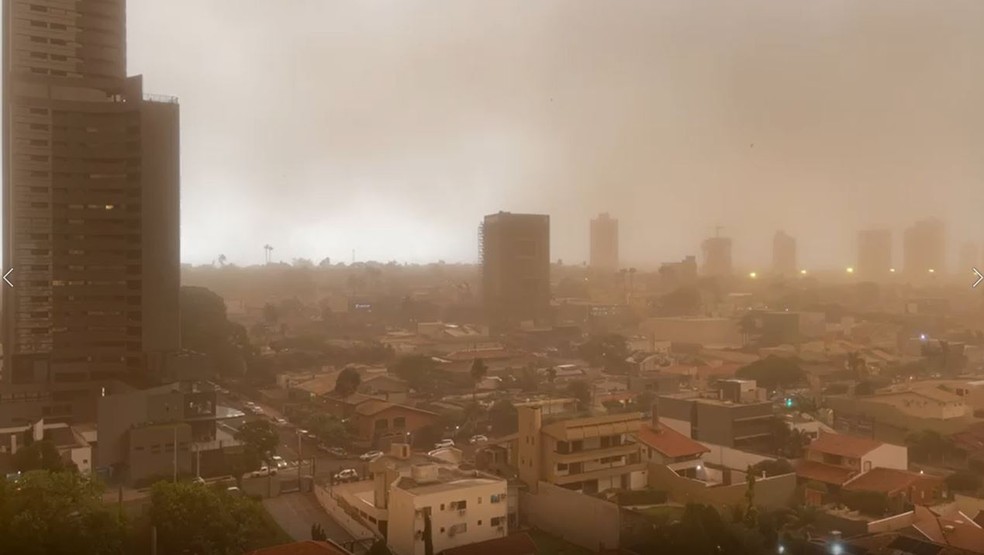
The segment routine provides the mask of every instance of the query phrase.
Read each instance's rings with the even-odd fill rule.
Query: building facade
[[[773,241],[773,273],[780,276],[792,277],[797,274],[798,270],[796,246],[796,240],[785,232],[780,230],[775,235]]]
[[[716,236],[705,240],[702,244],[702,249],[704,258],[703,263],[702,273],[707,276],[722,277],[731,275],[733,271],[732,260],[732,239],[725,237]]]
[[[858,275],[866,279],[875,280],[886,280],[893,270],[892,241],[892,235],[889,229],[870,229],[860,231],[858,235],[857,259],[856,268]]]
[[[590,268],[611,272],[617,271],[619,267],[619,222],[607,213],[602,213],[595,219],[591,220],[590,227]]]
[[[692,393],[658,396],[659,419],[661,423],[699,442],[749,451],[771,452],[773,446],[774,416],[772,403],[750,399],[747,390],[742,390],[739,383],[739,396],[731,399],[695,397]]]
[[[35,407],[0,415],[11,421],[32,417],[37,405],[44,416],[63,419],[91,417],[99,391],[109,380],[141,378],[160,370],[167,354],[179,349],[178,316],[179,264],[179,109],[175,99],[144,96],[141,77],[126,78],[126,0],[81,0],[73,2],[36,2],[13,0],[4,3],[3,114],[3,258],[14,287],[3,287],[3,326],[4,366],[0,404],[27,403]]]
[[[641,448],[634,438],[640,427],[640,413],[634,413],[562,419],[545,418],[539,405],[518,407],[519,423],[519,435],[517,439],[518,470],[519,478],[535,493],[540,481],[586,493],[595,493],[613,488],[626,489],[637,489],[645,484],[646,463],[641,459]]]
[[[550,315],[550,221],[547,215],[501,213],[485,216],[481,231],[482,281],[484,304],[487,318],[492,326],[499,329],[519,326],[525,322],[546,322]]]
[[[903,267],[907,276],[921,280],[928,279],[930,274],[943,273],[945,269],[946,252],[945,233],[945,227],[942,221],[934,219],[928,219],[917,222],[905,230],[903,240]]]

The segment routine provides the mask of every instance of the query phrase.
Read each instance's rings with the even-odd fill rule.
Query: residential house
[[[646,463],[641,460],[641,447],[632,437],[639,431],[641,414],[637,412],[609,415],[562,419],[545,415],[538,405],[518,407],[519,433],[517,440],[518,469],[519,477],[535,494],[540,481],[587,493],[594,493],[613,488],[636,489],[644,486]]]
[[[536,555],[540,552],[536,544],[530,536],[525,532],[504,537],[447,549],[438,555]]]
[[[389,402],[394,403],[408,403],[409,386],[407,382],[394,376],[386,375],[376,375],[362,381],[358,390],[358,392],[375,397],[380,397]]]
[[[838,495],[843,487],[854,477],[877,468],[895,469],[904,471],[908,469],[908,452],[906,447],[888,444],[870,439],[840,434],[821,433],[807,448],[803,458],[796,464],[796,472],[800,482],[806,485],[805,495],[807,503],[817,505],[825,504],[829,499]]]
[[[945,486],[942,478],[894,468],[877,467],[847,480],[841,490],[847,495],[854,493],[876,494],[889,514],[897,514],[905,510],[910,505],[932,506],[942,502],[945,497]]]
[[[642,459],[647,463],[666,466],[681,476],[692,478],[700,478],[703,467],[702,455],[711,451],[709,448],[680,433],[673,429],[660,423],[658,414],[654,413],[651,423],[643,424],[636,435],[637,440],[642,448]]]
[[[436,423],[439,418],[438,414],[405,405],[401,405],[379,400],[371,399],[357,405],[350,417],[356,432],[355,440],[371,447],[381,449],[387,449],[391,443],[402,443],[407,441],[408,437],[426,427]]]
[[[93,468],[92,446],[80,430],[66,423],[46,423],[43,419],[33,424],[4,428],[0,428],[0,469],[12,471],[12,457],[20,450],[28,445],[28,441],[48,441],[52,443],[64,461],[75,465],[81,474],[88,475]]]

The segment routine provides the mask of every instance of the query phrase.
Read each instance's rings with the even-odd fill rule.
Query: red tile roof
[[[838,485],[842,485],[850,479],[855,473],[853,470],[815,461],[805,460],[801,460],[796,465],[795,471],[799,478],[821,482],[827,484]]]
[[[309,540],[265,548],[249,552],[245,555],[351,555],[351,552],[331,542],[311,541]]]
[[[465,545],[444,550],[440,555],[536,555],[538,551],[536,544],[527,533],[518,533],[506,537]]]
[[[884,444],[871,439],[841,434],[831,433],[821,433],[821,435],[809,445],[808,449],[812,451],[850,458],[859,458]]]
[[[710,451],[710,449],[688,437],[664,425],[654,428],[650,423],[640,427],[637,436],[639,442],[658,451],[665,457],[674,458],[697,455]]]
[[[905,490],[920,482],[932,482],[942,487],[943,480],[937,477],[929,476],[902,470],[878,467],[864,473],[851,480],[844,485],[844,489],[850,491],[866,491],[890,494]]]
[[[913,524],[913,528],[930,540],[937,543],[977,553],[984,554],[984,529],[971,520],[958,513],[956,516],[923,519]]]

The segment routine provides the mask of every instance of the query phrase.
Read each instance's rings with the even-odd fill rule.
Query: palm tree
[[[474,383],[473,392],[473,404],[475,401],[477,392],[477,388],[479,384],[484,378],[487,375],[488,369],[484,362],[481,358],[475,358],[472,363],[470,372]]]
[[[265,260],[268,265],[271,261],[271,258],[272,252],[274,249],[274,247],[268,244],[267,244],[263,246],[265,253]]]
[[[222,254],[220,254],[218,258],[218,262],[220,267],[225,266],[227,259],[226,255]]]

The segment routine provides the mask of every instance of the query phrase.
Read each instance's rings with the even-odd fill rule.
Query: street
[[[313,494],[307,493],[289,493],[273,498],[264,500],[263,505],[276,522],[295,540],[302,541],[311,539],[311,524],[321,524],[329,539],[341,543],[348,542],[353,539],[341,526],[330,517],[318,503]]]

